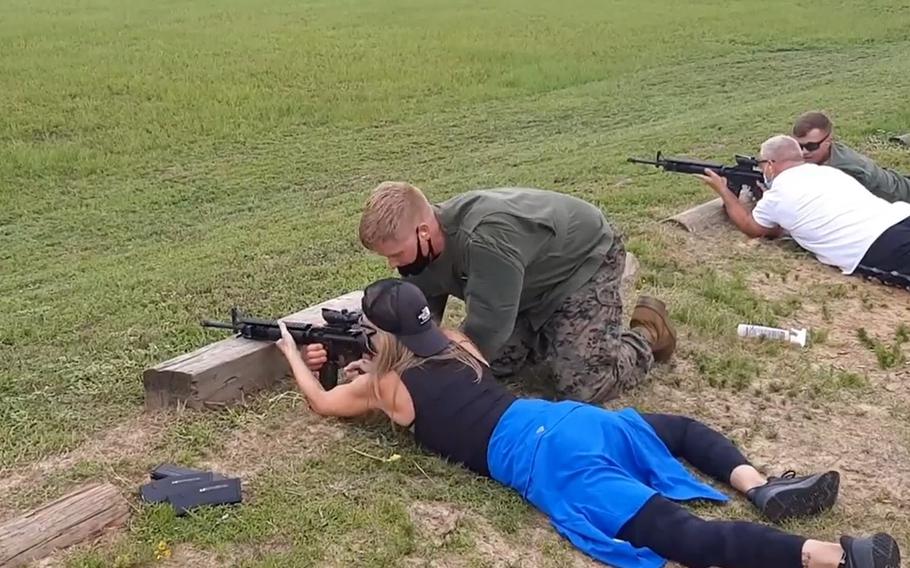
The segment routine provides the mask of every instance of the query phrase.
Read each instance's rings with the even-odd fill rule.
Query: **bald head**
[[[760,147],[760,155],[762,159],[780,163],[787,163],[791,162],[795,165],[803,163],[803,158],[802,151],[797,140],[788,135],[776,135],[766,140]]]

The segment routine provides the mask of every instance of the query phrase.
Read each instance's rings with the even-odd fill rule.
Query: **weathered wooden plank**
[[[724,208],[722,198],[717,198],[684,211],[665,220],[677,223],[690,232],[696,233],[719,226],[733,226]],[[740,201],[750,211],[754,206],[754,200],[744,194]]]
[[[146,394],[145,403],[147,411],[181,405],[193,408],[200,408],[225,405],[241,401],[244,396],[273,386],[289,372],[285,359],[271,342],[259,341],[230,337],[159,364],[144,371],[143,380]],[[281,318],[285,322],[324,324],[321,314],[322,308],[359,310],[362,291],[354,291]]]
[[[100,536],[104,531],[123,525],[129,517],[130,509],[126,500],[115,486],[108,484],[97,484],[81,488],[24,515],[0,524],[0,567],[7,568],[19,567],[43,558],[60,549]]]
[[[700,232],[707,228],[718,226],[730,222],[720,198],[717,198],[684,211],[667,219],[677,223],[690,232]]]

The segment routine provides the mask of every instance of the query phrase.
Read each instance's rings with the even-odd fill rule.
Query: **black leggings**
[[[647,547],[662,557],[693,568],[705,568],[710,567],[731,568],[802,567],[801,552],[806,539],[760,524],[737,521],[707,521],[695,516],[679,505],[655,494],[620,531],[616,537],[638,547]],[[717,480],[728,484],[733,469],[749,463],[729,439],[700,422],[681,416],[654,414],[642,414],[673,455],[686,460],[696,468]]]

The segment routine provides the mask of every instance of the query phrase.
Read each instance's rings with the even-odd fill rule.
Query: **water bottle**
[[[786,329],[747,324],[738,324],[737,333],[740,337],[753,337],[788,342],[805,348],[807,341],[807,329]]]

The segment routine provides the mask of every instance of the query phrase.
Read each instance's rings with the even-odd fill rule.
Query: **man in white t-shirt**
[[[700,178],[720,195],[730,220],[749,237],[778,237],[786,232],[802,247],[815,255],[822,263],[838,267],[845,274],[859,274],[877,278],[889,284],[910,287],[910,203],[902,202],[891,203],[872,194],[851,176],[835,168],[805,162],[798,142],[790,136],[779,135],[766,140],[761,147],[759,162],[768,188],[751,213],[727,188],[725,179],[710,171]]]

